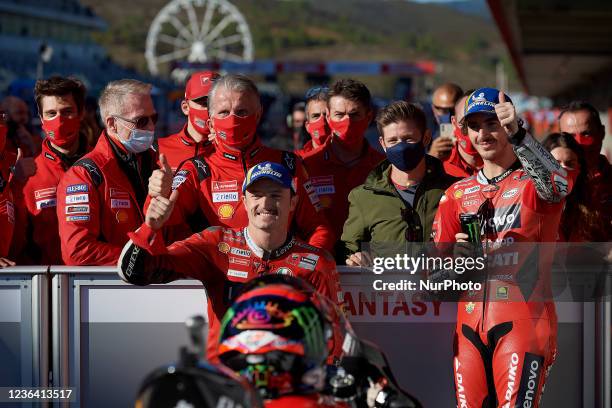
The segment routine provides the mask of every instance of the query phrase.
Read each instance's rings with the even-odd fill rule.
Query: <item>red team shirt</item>
[[[41,264],[58,265],[63,265],[58,228],[58,220],[56,210],[57,199],[56,190],[61,179],[69,167],[52,148],[48,139],[45,139],[42,144],[42,152],[35,158],[36,168],[36,174],[28,179],[23,191],[25,207],[28,214],[28,223],[31,229],[31,238],[36,252],[40,254],[40,258],[37,262]]]
[[[308,172],[312,186],[319,198],[321,206],[337,237],[341,236],[344,224],[348,216],[349,208],[348,194],[354,188],[362,184],[368,175],[385,156],[370,146],[365,140],[364,151],[358,162],[349,167],[338,159],[334,153],[331,144],[333,139],[331,137],[324,146],[311,152],[304,157],[304,164]]]
[[[57,187],[57,212],[59,231],[62,247],[62,256],[66,265],[115,265],[121,252],[122,247],[128,240],[127,233],[135,230],[144,220],[144,215],[134,188],[120,164],[120,160],[111,146],[110,137],[103,132],[94,149],[73,165],[66,173]],[[148,162],[155,164],[156,156],[149,150],[141,155],[149,155]],[[144,156],[141,156],[140,167],[144,166]]]
[[[233,228],[242,228],[248,224],[248,217],[242,201],[242,185],[248,169],[264,161],[270,161],[282,164],[293,172],[299,201],[293,217],[296,234],[315,246],[326,249],[334,248],[335,238],[323,214],[319,211],[320,203],[308,180],[308,175],[299,159],[295,154],[270,148],[263,145],[257,138],[254,143],[242,154],[225,152],[218,149],[208,156],[186,161],[175,174],[173,188],[179,190],[179,197],[170,219],[166,224],[169,228],[182,229],[182,231],[171,235],[173,240],[182,239],[189,235],[184,228],[186,219],[190,224],[192,233],[201,230],[209,225],[217,225]]]

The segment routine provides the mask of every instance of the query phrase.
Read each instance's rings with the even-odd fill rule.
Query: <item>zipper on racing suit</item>
[[[484,331],[486,315],[487,302],[489,286],[488,284],[489,276],[488,254],[489,248],[489,238],[493,243],[497,236],[497,232],[494,221],[495,212],[495,208],[493,204],[493,199],[500,189],[499,183],[511,175],[516,170],[522,167],[521,162],[517,159],[509,168],[500,175],[490,179],[485,176],[482,169],[478,175],[486,179],[488,183],[480,190],[485,200],[478,210],[478,213],[484,223],[482,230],[485,243],[484,247],[485,261],[485,267],[486,273],[484,274],[485,280],[484,293],[482,301],[481,330]]]

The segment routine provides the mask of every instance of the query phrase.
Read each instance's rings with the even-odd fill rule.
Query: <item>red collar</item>
[[[479,169],[471,166],[468,162],[464,160],[460,153],[458,144],[455,144],[451,151],[451,155],[447,161],[451,164],[462,169],[467,173],[471,175],[475,174]]]
[[[246,149],[241,151],[237,151],[231,150],[225,147],[222,143],[218,142],[215,143],[215,150],[213,154],[214,155],[221,159],[229,160],[233,161],[237,161],[243,158],[248,161],[257,155],[263,146],[259,138],[256,134],[253,141]]]

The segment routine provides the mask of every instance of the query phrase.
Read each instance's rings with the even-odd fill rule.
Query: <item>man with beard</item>
[[[557,322],[554,302],[551,297],[551,271],[552,253],[546,253],[544,248],[533,243],[555,243],[565,196],[571,191],[573,180],[549,153],[519,125],[514,105],[504,93],[492,88],[480,88],[468,97],[463,124],[471,141],[483,160],[483,167],[476,175],[456,183],[447,190],[441,200],[434,224],[435,242],[442,251],[448,250],[452,243],[472,240],[477,252],[484,251],[488,260],[481,273],[466,272],[466,278],[482,279],[482,290],[463,293],[459,304],[455,337],[454,373],[458,406],[481,407],[488,406],[538,406],[548,371],[555,359]],[[462,218],[474,214],[479,225],[475,230],[462,227]],[[476,235],[467,236],[470,230]]]
[[[209,336],[207,347],[209,358],[216,358],[218,351],[218,339],[221,318],[244,283],[263,274],[284,274],[299,277],[308,281],[322,294],[337,303],[341,302],[338,274],[333,259],[326,251],[309,245],[298,239],[289,231],[290,215],[298,204],[299,198],[296,194],[294,178],[289,169],[282,164],[265,161],[249,169],[241,186],[243,209],[248,218],[247,225],[239,228],[211,227],[166,247],[162,234],[158,232],[169,218],[174,206],[180,201],[181,190],[173,190],[168,197],[161,195],[152,198],[145,217],[145,222],[136,233],[130,233],[131,240],[125,245],[118,263],[118,273],[124,281],[138,285],[169,282],[184,277],[189,277],[200,280],[205,287],[208,299]]]

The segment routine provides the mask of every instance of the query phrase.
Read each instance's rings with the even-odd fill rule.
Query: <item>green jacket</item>
[[[448,175],[444,171],[442,162],[432,156],[426,155],[426,174],[417,189],[414,204],[414,211],[410,211],[408,204],[403,201],[390,179],[391,164],[386,160],[380,163],[368,176],[365,182],[351,191],[348,197],[350,203],[349,214],[344,226],[341,238],[343,240],[345,256],[361,250],[361,244],[370,243],[372,247],[388,244],[392,246],[405,245],[408,235],[412,235],[411,241],[418,242],[426,242],[430,241],[432,226],[439,202],[446,189],[459,179]],[[408,228],[409,222],[413,226]]]

